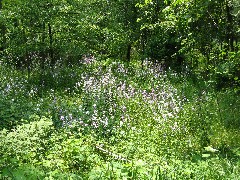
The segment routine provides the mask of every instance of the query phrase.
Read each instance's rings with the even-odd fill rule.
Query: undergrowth
[[[200,79],[196,82],[191,79],[191,75],[187,73],[175,73],[171,70],[165,71],[159,66],[150,64],[141,67],[138,63],[126,64],[109,60],[102,62],[93,62],[76,67],[56,67],[41,74],[37,71],[32,71],[30,78],[23,72],[1,66],[0,79],[0,179],[19,179],[238,179],[240,172],[239,166],[240,148],[239,118],[240,114],[240,99],[236,92],[230,89],[215,91],[213,82],[208,82]]]

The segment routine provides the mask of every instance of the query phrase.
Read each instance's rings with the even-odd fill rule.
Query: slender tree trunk
[[[226,2],[226,11],[227,21],[227,25],[226,40],[228,45],[228,49],[231,51],[234,51],[234,41],[233,26],[234,28],[233,23],[233,17],[231,13],[231,8],[233,8],[229,6],[228,2]]]
[[[4,50],[6,46],[6,37],[5,36],[6,32],[6,28],[3,22],[0,22],[0,32],[2,37],[2,41],[0,45],[0,51],[4,51]],[[2,5],[2,0],[0,0],[0,12],[1,12],[3,8]]]
[[[147,35],[146,30],[143,30],[141,34],[141,40],[142,50],[141,57],[142,55],[141,60],[142,60],[141,62],[142,70],[143,68],[144,61],[145,55],[145,48],[147,39]]]
[[[53,67],[55,63],[54,57],[53,46],[53,37],[52,28],[50,23],[48,23],[48,28],[49,42],[50,40],[49,45],[49,51],[50,59],[51,67]]]
[[[22,63],[23,67],[23,70],[26,70],[27,69],[28,80],[30,78],[31,68],[32,63],[31,62],[31,56],[27,46],[25,45],[25,51],[23,57],[23,63],[22,61],[23,65]],[[25,28],[24,30],[24,44],[28,44],[27,43],[27,33]]]
[[[30,58],[32,58],[30,54],[29,54],[27,49],[26,48],[26,53],[25,57],[27,65],[26,63],[27,67],[28,77],[29,80],[31,73],[31,68],[32,62],[31,64],[32,59]]]
[[[0,46],[0,51],[4,51],[6,47],[6,35],[5,37],[6,32],[6,28],[3,24],[2,26],[1,29],[2,39],[3,37],[1,48]]]
[[[42,29],[43,27],[42,32],[41,43],[42,45],[40,51],[40,67],[41,71],[44,71],[46,59],[47,59],[47,53],[45,47],[45,38],[46,40],[45,31],[45,23],[43,23]]]
[[[126,58],[127,62],[130,62],[131,56],[131,48],[132,48],[131,44],[128,44],[127,49],[127,53]]]
[[[47,52],[45,48],[45,42],[46,36],[45,32],[46,28],[45,24],[43,21],[42,29],[41,44],[41,48],[39,54],[40,52],[40,60],[39,58],[40,64],[39,63],[40,67],[40,75],[39,84],[42,86],[44,86],[44,81],[43,77],[45,68],[45,63],[47,59]]]

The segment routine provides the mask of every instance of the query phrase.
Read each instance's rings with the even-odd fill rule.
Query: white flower
[[[120,121],[120,127],[124,124],[123,121]]]
[[[65,118],[64,116],[61,116],[60,119],[61,120],[63,121]]]

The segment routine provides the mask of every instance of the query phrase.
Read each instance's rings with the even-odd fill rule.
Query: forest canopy
[[[202,73],[216,76],[222,84],[222,79],[227,80],[231,84],[235,84],[239,76],[239,45],[238,41],[240,34],[240,4],[238,0],[211,0],[207,1],[201,0],[175,0],[171,1],[149,0],[142,1],[136,0],[130,1],[120,0],[89,0],[85,1],[77,0],[68,1],[64,0],[45,0],[41,1],[35,0],[1,0],[0,6],[1,12],[0,26],[1,28],[1,57],[5,63],[11,64],[19,68],[27,68],[29,69],[53,66],[57,63],[66,64],[75,64],[81,59],[83,55],[108,58],[116,58],[128,61],[132,59],[137,59],[141,61],[147,60],[155,62],[163,63],[166,68],[171,67],[174,69],[181,69],[186,66]]]

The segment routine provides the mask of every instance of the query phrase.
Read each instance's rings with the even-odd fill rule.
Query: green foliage
[[[32,100],[35,92],[34,88],[30,90],[28,89],[28,85],[25,77],[21,76],[20,73],[12,69],[7,69],[1,66],[0,69],[0,125],[0,129],[4,128],[9,129],[17,125],[25,122],[25,121],[21,119],[25,119],[25,120],[32,114],[33,104]]]
[[[235,69],[239,69],[237,64],[239,47],[237,39],[239,39],[239,3],[235,0],[227,1],[195,1],[191,3],[185,0],[177,1],[115,1],[76,1],[44,1],[12,1],[6,0],[2,2],[1,15],[1,32],[3,35],[1,39],[1,56],[5,63],[11,64],[18,68],[28,69],[29,73],[35,69],[40,70],[44,75],[46,69],[57,64],[61,66],[78,64],[85,56],[101,56],[103,59],[111,57],[127,60],[137,58],[142,60],[147,59],[152,61],[161,63],[165,69],[170,68],[181,72],[186,67],[191,68],[197,73],[214,76],[218,76],[219,86],[226,81],[228,81],[225,86],[231,86],[238,77],[236,70],[233,77],[218,74],[224,73],[220,69],[227,64],[234,64]]]
[[[47,145],[46,142],[46,138],[48,138],[51,133],[52,127],[51,128],[52,122],[48,119],[44,118],[40,119],[38,116],[34,116],[30,118],[32,118],[34,122],[21,126],[17,126],[12,132],[5,130],[5,129],[1,131],[1,147],[0,151],[1,157],[1,166],[0,168],[2,172],[2,176],[9,175],[13,172],[12,176],[23,176],[24,171],[19,170],[24,166],[28,167],[26,170],[30,176],[32,171],[34,171],[34,168],[31,170],[30,162],[33,164],[38,162],[44,154],[45,149]],[[29,167],[30,171],[28,172]]]
[[[0,6],[0,128],[0,179],[239,179],[240,151],[239,119],[240,115],[239,84],[240,80],[239,47],[239,4],[238,0],[204,1],[197,0],[192,2],[186,0],[168,1],[138,1],[74,0],[70,1],[2,0]]]
[[[14,116],[15,125],[6,122],[1,126],[0,139],[0,177],[12,179],[126,179],[223,179],[236,179],[239,175],[239,120],[239,100],[233,90],[218,92],[211,88],[211,84],[205,81],[194,82],[190,75],[184,74],[180,75],[171,71],[165,72],[155,66],[149,65],[149,69],[142,69],[138,63],[124,64],[109,60],[105,62],[94,62],[90,64],[85,64],[81,67],[74,67],[74,71],[66,70],[55,76],[57,81],[51,88],[41,89],[39,93],[35,92],[30,95],[26,94],[31,88],[41,86],[31,80],[24,82],[18,93],[20,99],[27,98],[28,101],[21,101],[23,106],[30,103],[35,107],[23,112],[24,120],[20,121]],[[11,90],[7,91],[3,88],[6,98],[0,100],[5,103],[15,95],[9,92],[16,92],[18,80],[26,78],[23,74],[16,73],[12,80]],[[59,83],[64,76],[71,77],[73,72],[78,81],[65,83]],[[1,81],[4,86],[8,77],[7,73],[1,73]],[[9,112],[2,108],[5,113]],[[18,110],[14,109],[13,114]],[[4,129],[5,125],[8,130]]]

